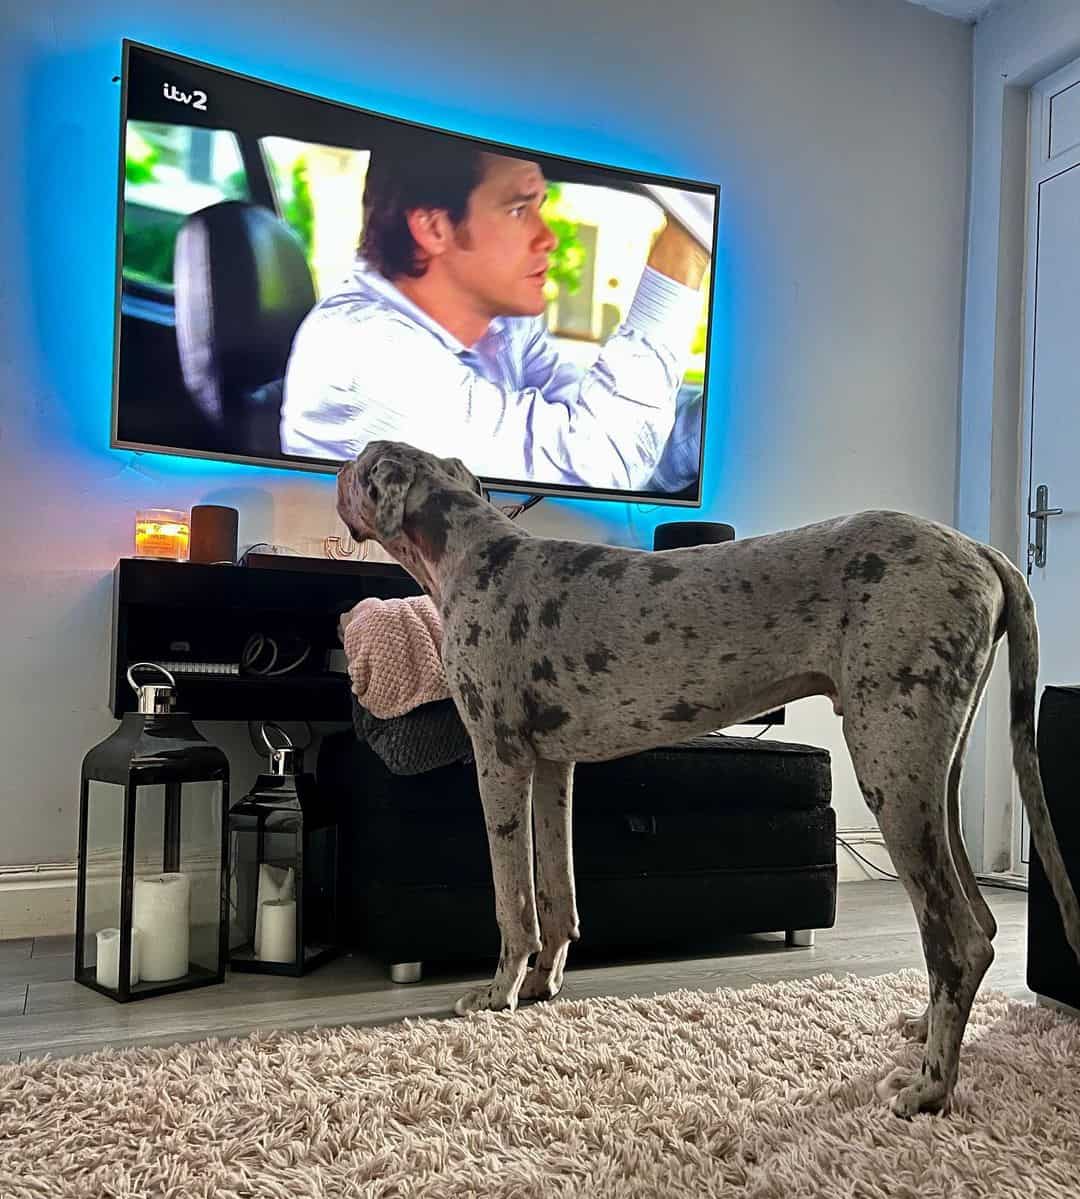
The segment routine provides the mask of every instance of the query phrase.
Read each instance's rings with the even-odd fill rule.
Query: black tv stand
[[[279,554],[250,550],[241,557],[239,565],[249,569],[329,574],[371,578],[378,577],[379,573],[375,568],[386,567],[397,574],[407,573],[395,563],[371,562],[362,559],[348,558],[309,557],[290,554]]]
[[[276,561],[247,566],[207,565],[138,558],[122,558],[114,569],[109,707],[116,718],[136,708],[136,697],[125,676],[130,665],[140,661],[177,661],[239,663],[247,639],[258,632],[289,645],[307,644],[311,649],[301,668],[273,678],[248,673],[191,675],[177,672],[177,707],[202,720],[273,720],[348,721],[352,717],[348,676],[326,668],[329,651],[339,649],[338,617],[365,597],[390,598],[422,594],[420,587],[396,563],[326,561],[326,570],[298,567],[286,556],[263,555]]]

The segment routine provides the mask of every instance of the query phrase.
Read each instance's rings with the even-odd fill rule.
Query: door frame
[[[1027,514],[1033,506],[1034,469],[1033,446],[1035,359],[1034,346],[1038,312],[1037,276],[1041,186],[1066,171],[1080,166],[1080,141],[1051,155],[1050,147],[1052,104],[1055,97],[1068,88],[1080,85],[1080,58],[1033,83],[1030,90],[1028,153],[1027,161],[1023,301],[1023,342],[1019,488],[1020,566],[1030,575],[1031,520]],[[1028,846],[1027,823],[1015,775],[1012,781],[1012,808],[1010,824],[1010,849],[1013,872],[1026,877]]]

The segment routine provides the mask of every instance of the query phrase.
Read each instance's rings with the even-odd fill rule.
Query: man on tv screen
[[[296,334],[286,372],[280,443],[285,454],[334,460],[353,458],[372,439],[403,440],[439,454],[459,456],[482,476],[620,490],[668,489],[654,476],[676,421],[676,400],[702,304],[700,289],[710,260],[706,251],[675,220],[667,219],[653,243],[628,314],[587,369],[567,359],[547,330],[545,288],[556,238],[543,213],[548,184],[538,163],[484,151],[448,137],[418,132],[400,133],[373,151],[363,195],[364,221],[359,253],[348,281],[313,308]]]

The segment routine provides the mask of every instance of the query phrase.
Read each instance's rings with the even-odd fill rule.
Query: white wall
[[[1019,495],[1023,334],[1023,277],[1027,159],[1027,99],[1030,86],[1080,54],[1080,5],[1074,0],[1006,0],[975,27],[974,48],[973,117],[970,220],[966,288],[957,507],[957,526],[1022,561]],[[1002,654],[973,734],[963,786],[964,832],[975,867],[1004,869],[1010,864],[1012,767],[1009,745],[1005,658]]]
[[[108,450],[118,91],[113,82],[122,35],[395,114],[559,152],[720,182],[724,189],[704,507],[699,516],[733,521],[742,537],[869,506],[893,506],[951,522],[956,481],[961,304],[970,120],[971,28],[898,0],[603,0],[551,0],[545,5],[508,0],[398,0],[393,5],[189,0],[182,6],[160,0],[37,0],[0,14],[0,143],[5,149],[0,252],[4,319],[0,324],[0,608],[6,613],[0,691],[0,865],[73,859],[78,768],[83,752],[114,727],[106,703],[110,574],[116,558],[129,552],[135,507],[223,501],[241,508],[241,541],[319,536],[334,526],[328,479]],[[546,501],[524,519],[536,531],[648,546],[653,525],[673,513],[621,505]],[[835,753],[835,806],[843,828],[870,824],[827,701],[794,704],[781,737],[826,745]],[[254,769],[237,731],[213,727],[234,745],[241,787]]]

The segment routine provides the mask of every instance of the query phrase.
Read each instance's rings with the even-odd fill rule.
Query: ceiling
[[[993,5],[996,0],[908,0],[910,2],[956,19],[972,23],[984,16]]]

